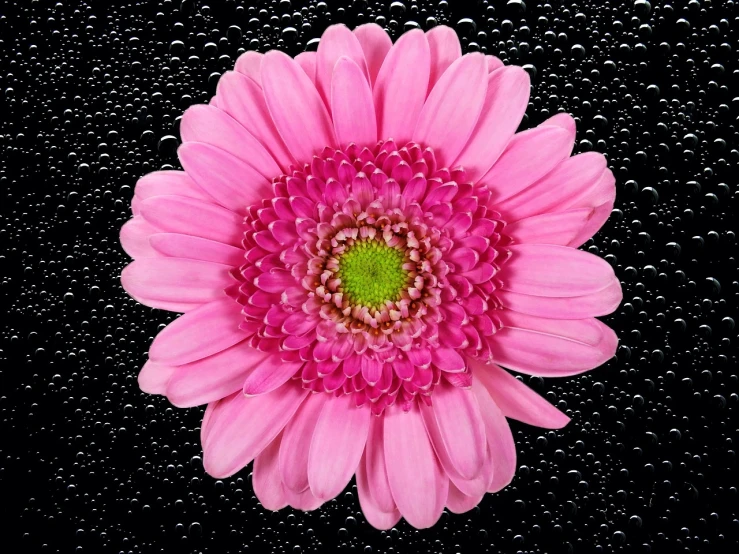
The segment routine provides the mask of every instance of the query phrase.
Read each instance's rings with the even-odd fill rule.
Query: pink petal
[[[137,181],[135,188],[135,196],[141,200],[155,196],[183,196],[201,200],[210,201],[209,196],[201,190],[188,174],[183,171],[169,170],[151,172],[144,176]]]
[[[287,317],[283,324],[282,330],[285,334],[301,336],[316,328],[319,319],[307,318],[303,312],[297,312]]]
[[[154,232],[149,238],[149,242],[155,253],[174,258],[184,258],[234,266],[244,263],[245,253],[243,249],[207,239],[183,234]]]
[[[495,268],[490,264],[484,262],[479,264],[469,271],[462,272],[461,275],[467,279],[471,283],[476,285],[484,283],[490,280],[495,273]]]
[[[487,63],[488,71],[490,73],[502,67],[504,67],[504,63],[500,59],[495,56],[491,55],[486,55],[486,59]]]
[[[431,386],[433,379],[433,371],[430,369],[423,369],[417,368],[410,382],[416,387],[420,389],[427,390]]]
[[[316,393],[308,396],[295,415],[286,426],[283,435],[279,464],[283,482],[287,488],[296,493],[302,492],[309,488],[308,473],[308,459],[310,447],[317,421],[325,403],[330,398],[328,394],[322,393]]]
[[[149,236],[158,231],[158,229],[139,215],[134,217],[123,225],[120,232],[120,237],[121,245],[126,253],[133,259],[157,256],[158,252],[152,248],[149,242]]]
[[[217,418],[220,413],[223,409],[223,403],[215,401],[208,404],[204,413],[201,424],[200,437],[201,444],[204,444],[212,428],[212,424]]]
[[[498,202],[514,196],[548,173],[568,157],[576,136],[574,132],[569,132],[556,126],[542,124],[535,128],[515,134],[491,169],[479,180],[493,192],[493,201]]]
[[[379,130],[378,135],[386,139],[393,138],[397,144],[403,144],[410,140],[425,101],[430,69],[430,55],[429,46],[423,31],[415,29],[403,34],[389,51],[378,74],[374,89],[374,98]]]
[[[485,426],[488,449],[488,455],[492,457],[494,469],[493,475],[487,490],[491,492],[496,492],[509,484],[515,475],[516,463],[516,452],[514,440],[509,426],[503,414],[483,385],[477,380],[473,378],[473,390],[478,401]]]
[[[474,181],[486,174],[501,154],[515,132],[522,118],[528,103],[530,88],[530,79],[528,73],[520,67],[512,66],[499,69],[488,76],[487,94],[476,125],[466,145],[454,162],[454,166],[459,165],[464,167],[470,180]]]
[[[387,408],[384,417],[384,446],[388,480],[394,499],[399,510],[408,523],[419,529],[431,527],[440,517],[447,497],[449,480],[443,473],[430,442],[418,407],[414,402],[409,412],[405,412],[397,404]]]
[[[507,310],[499,312],[499,318],[503,327],[508,327],[531,330],[542,333],[553,334],[593,346],[597,345],[602,341],[604,324],[593,318],[589,318],[577,320],[558,320],[550,318],[542,318],[535,316]]]
[[[351,354],[354,348],[353,341],[349,340],[346,334],[339,334],[333,342],[331,354],[332,354],[332,359],[337,362],[346,359]]]
[[[449,490],[446,505],[451,512],[458,514],[464,513],[472,509],[478,505],[484,495],[484,492],[473,496],[468,496],[463,493],[451,482],[449,486]]]
[[[240,245],[244,235],[243,218],[231,211],[211,203],[195,199],[176,196],[156,196],[144,200],[141,204],[141,214],[149,222],[164,231],[200,237],[235,246]]]
[[[362,209],[367,209],[368,205],[374,200],[374,191],[371,182],[364,173],[359,173],[352,179],[352,194],[359,203]]]
[[[432,397],[431,406],[424,403],[419,403],[420,410],[422,415],[425,428],[440,464],[450,481],[466,495],[473,496],[484,494],[494,471],[491,458],[487,452],[487,446],[483,445],[484,450],[483,463],[477,474],[468,480],[462,477],[452,461],[452,456],[443,437],[433,406],[434,402]]]
[[[209,424],[211,428],[206,434],[206,439],[203,444],[203,462],[206,471],[215,478],[223,478],[232,475],[252,461],[282,430],[298,408],[308,393],[298,385],[291,384],[265,395],[247,397],[239,393],[219,401],[223,405],[221,415],[212,418]]]
[[[408,204],[422,199],[427,188],[427,182],[423,174],[418,174],[408,181],[408,182],[403,189],[402,195]]]
[[[243,213],[248,206],[260,202],[270,191],[269,181],[251,165],[239,159],[225,151],[205,143],[191,142],[185,142],[178,150],[178,156],[183,167],[198,185],[223,206],[235,212]]]
[[[496,201],[496,210],[500,211],[509,223],[533,215],[566,209],[569,205],[568,200],[582,192],[596,185],[606,169],[606,161],[602,154],[595,152],[587,152],[572,157],[565,160],[551,172],[520,193],[503,201]]]
[[[611,170],[606,168],[597,180],[590,185],[583,188],[567,198],[562,198],[557,204],[555,209],[559,210],[586,207],[595,207],[604,204],[608,204],[613,205],[615,198],[615,178]],[[601,162],[606,160],[601,157]]]
[[[453,250],[448,254],[448,260],[454,264],[457,271],[466,271],[474,267],[479,261],[480,257],[477,251],[470,248],[461,247]],[[510,234],[506,227],[506,234],[510,236]]]
[[[441,25],[431,29],[426,33],[426,37],[429,44],[430,54],[430,69],[429,84],[427,94],[431,92],[438,80],[452,63],[462,56],[461,46],[456,32],[448,26]]]
[[[434,364],[443,371],[454,372],[464,371],[466,365],[464,360],[457,351],[451,348],[442,348],[444,347],[431,350],[431,358]]]
[[[382,375],[383,364],[376,359],[365,356],[364,355],[361,360],[362,376],[371,386],[377,383]]]
[[[353,377],[361,372],[361,362],[364,357],[360,355],[356,354],[351,356],[350,356],[343,362],[342,367],[343,373],[349,378]]]
[[[130,208],[131,210],[132,215],[135,216],[140,215],[139,204],[140,206],[141,199],[134,194],[134,196],[131,200]]]
[[[228,297],[202,305],[198,308],[183,315],[171,323],[156,336],[149,350],[149,357],[153,361],[169,365],[180,365],[199,360],[228,348],[246,338],[249,335],[238,327],[243,318],[240,305]]]
[[[193,142],[206,143],[230,154],[248,164],[269,181],[281,173],[280,168],[271,155],[257,139],[232,117],[224,111],[208,105],[194,105],[187,109],[183,115],[180,126],[180,131],[183,142]]]
[[[282,246],[276,239],[271,231],[266,230],[264,231],[260,231],[254,234],[253,238],[257,246],[266,251],[271,252],[278,252],[282,249],[281,246]]]
[[[282,484],[278,467],[278,458],[280,450],[281,438],[279,435],[267,445],[262,452],[257,455],[254,460],[252,484],[255,495],[264,508],[269,510],[276,511],[285,507],[288,503],[283,484]]]
[[[325,146],[335,146],[336,142],[331,121],[321,98],[311,80],[294,60],[280,51],[273,50],[265,54],[262,64],[262,79],[266,103],[275,125],[288,148],[296,159],[305,162],[311,160],[313,155],[319,153]]]
[[[271,392],[281,386],[294,376],[302,367],[304,362],[300,361],[296,362],[285,362],[273,357],[265,359],[261,364],[257,365],[254,369],[247,377],[243,385],[243,391],[246,396],[255,396]]]
[[[231,266],[195,260],[159,257],[161,258],[143,258],[130,263],[121,273],[121,284],[128,293],[139,299],[143,299],[144,304],[153,307],[160,301],[168,302],[205,303],[224,297],[224,288],[233,282],[229,274]]]
[[[611,214],[615,203],[611,201],[595,207],[589,219],[576,235],[567,245],[576,248],[580,246],[593,236],[604,224]]]
[[[238,72],[253,79],[253,80],[259,84],[261,79],[260,74],[261,73],[260,68],[263,54],[255,51],[247,51],[237,58],[234,69]]]
[[[153,394],[164,395],[168,384],[175,371],[175,367],[159,364],[149,360],[142,367],[138,375],[138,383],[141,390],[146,393]]]
[[[341,57],[335,65],[331,87],[331,107],[335,132],[340,145],[345,146],[349,143],[354,142],[361,146],[373,146],[377,141],[377,126],[372,93],[365,74],[355,62],[346,57]]]
[[[360,506],[364,515],[369,523],[374,527],[380,530],[386,530],[395,526],[399,522],[401,515],[397,508],[387,512],[382,510],[374,498],[376,492],[369,481],[367,474],[364,457],[363,457],[359,464],[356,475],[357,489]]]
[[[536,296],[507,291],[496,291],[495,295],[504,307],[514,311],[541,317],[557,319],[582,319],[610,314],[618,307],[623,297],[620,281],[614,276],[604,288],[592,293],[579,296],[559,298]]]
[[[536,215],[514,222],[506,227],[505,234],[519,243],[552,244],[566,246],[576,238],[594,215],[594,210],[590,208],[579,208],[560,212],[552,212]]]
[[[498,275],[504,290],[535,296],[564,297],[582,296],[600,291],[610,284],[614,277],[613,268],[603,259],[590,253],[563,246],[535,244],[519,244],[508,247],[512,254]]]
[[[332,85],[333,75],[337,61],[343,57],[352,61],[360,69],[360,73],[369,87],[367,69],[364,54],[360,43],[355,35],[343,24],[335,24],[326,28],[320,39],[317,51],[316,66],[316,88],[327,106],[331,106],[333,115]]]
[[[447,385],[440,385],[434,389],[431,408],[440,432],[440,438],[443,442],[443,447],[449,455],[449,460],[462,479],[472,479],[481,472],[486,452],[485,431],[479,408],[471,390],[458,388]]]
[[[317,57],[316,52],[303,52],[294,57],[296,62],[304,71],[308,76],[311,81],[315,84],[316,80],[316,75]]]
[[[291,286],[295,286],[296,282],[294,277],[286,271],[275,271],[272,273],[265,273],[260,275],[254,279],[254,285],[266,292],[277,293],[281,293]]]
[[[225,111],[235,119],[263,145],[285,172],[294,161],[290,153],[275,127],[266,105],[262,89],[256,81],[237,72],[225,72],[218,81],[218,95],[219,107]]]
[[[196,309],[202,305],[201,303],[175,302],[169,302],[161,300],[157,301],[143,298],[134,295],[130,295],[133,299],[142,304],[147,305],[151,304],[151,307],[162,310],[178,313],[187,313]]]
[[[576,123],[571,115],[567,113],[558,113],[544,121],[541,125],[546,127],[546,125],[559,127],[567,131],[572,136],[573,142],[576,131]]]
[[[468,347],[468,339],[463,329],[452,325],[450,325],[445,327],[440,339],[441,344],[445,347],[452,349],[458,349]]]
[[[287,498],[289,505],[295,509],[307,512],[315,510],[323,505],[324,501],[315,497],[309,489],[299,493],[295,493],[285,487],[284,492]]]
[[[496,362],[508,368],[527,374],[545,376],[571,376],[596,368],[614,356],[618,341],[617,336],[609,327],[596,319],[578,320],[555,320],[524,316],[537,320],[536,325],[530,321],[525,323],[515,322],[508,323],[496,333],[491,345],[491,351]],[[530,328],[511,326],[514,324],[525,325]],[[525,314],[510,313],[520,318]]]
[[[379,510],[386,513],[394,513],[397,509],[393,498],[388,479],[384,450],[384,423],[382,418],[372,417],[363,460],[360,464],[366,472],[366,481],[372,496],[372,503]]]
[[[431,354],[428,348],[414,348],[405,353],[408,358],[413,365],[422,367],[427,368],[431,362]]]
[[[484,365],[479,360],[470,360],[473,370],[474,378],[479,379],[502,412],[507,417],[535,426],[550,429],[558,429],[564,427],[571,419],[553,406],[542,397],[512,375],[495,364]]]
[[[353,395],[341,395],[326,402],[316,425],[310,447],[308,462],[308,477],[311,491],[316,497],[326,500],[336,497],[346,486],[357,468],[366,444],[369,428],[371,412],[367,406],[357,407]]]
[[[365,56],[370,82],[374,86],[378,74],[385,58],[387,54],[392,47],[392,41],[386,32],[379,25],[372,23],[357,26],[353,31],[361,46]]]
[[[210,403],[230,395],[242,388],[244,379],[248,373],[270,355],[255,349],[245,340],[236,345],[194,362],[178,366],[166,389],[166,394],[171,403],[178,407],[190,407]]]
[[[440,166],[445,167],[451,164],[466,144],[478,120],[487,88],[487,76],[484,55],[473,53],[458,59],[446,70],[430,93],[419,115],[417,124],[413,133],[413,140],[433,149]]]

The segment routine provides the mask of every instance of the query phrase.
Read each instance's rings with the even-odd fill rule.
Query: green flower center
[[[408,272],[403,269],[404,253],[376,240],[365,240],[355,243],[339,257],[339,269],[337,275],[341,281],[342,291],[351,303],[377,308],[384,305],[386,301],[398,301],[407,281]]]

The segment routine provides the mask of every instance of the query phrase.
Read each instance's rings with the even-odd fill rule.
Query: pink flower
[[[291,58],[281,52],[245,53],[221,79],[211,104],[190,107],[182,117],[179,157],[185,171],[157,171],[139,180],[132,205],[134,216],[121,230],[121,244],[134,259],[120,277],[127,293],[147,306],[185,313],[157,335],[138,379],[142,389],[184,407],[208,403],[201,434],[206,472],[217,478],[229,477],[254,460],[253,489],[264,507],[311,510],[340,494],[355,473],[361,507],[372,526],[389,529],[402,517],[418,529],[434,525],[444,508],[462,513],[476,506],[484,494],[504,488],[514,476],[516,453],[506,416],[545,428],[562,428],[570,419],[499,366],[527,374],[556,377],[575,375],[599,366],[614,355],[617,339],[613,331],[594,317],[611,313],[622,299],[620,284],[608,262],[577,249],[601,227],[614,205],[614,178],[601,153],[570,155],[575,139],[575,121],[563,113],[533,129],[514,135],[527,105],[530,87],[527,72],[476,52],[462,56],[457,35],[447,27],[405,32],[394,45],[380,26],[369,24],[352,31],[338,24],[325,31],[317,51]]]

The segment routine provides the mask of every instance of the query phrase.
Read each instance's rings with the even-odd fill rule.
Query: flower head
[[[569,419],[501,367],[533,375],[566,376],[588,371],[614,356],[616,334],[594,317],[611,313],[622,299],[620,285],[606,261],[576,248],[598,231],[614,206],[614,179],[601,154],[588,153],[570,157],[575,131],[573,119],[561,113],[533,129],[515,134],[529,99],[527,72],[476,52],[463,56],[455,33],[447,27],[406,32],[394,45],[383,29],[370,23],[352,31],[338,24],[325,31],[317,51],[293,59],[278,51],[244,54],[221,79],[211,104],[190,107],[182,117],[179,155],[184,171],[157,171],[139,180],[132,205],[134,216],[121,231],[122,245],[135,260],[122,271],[123,287],[147,306],[185,313],[156,336],[138,380],[144,391],[166,395],[175,406],[208,405],[201,428],[205,470],[215,477],[230,476],[254,460],[254,491],[265,507],[311,510],[339,494],[356,473],[360,504],[371,525],[390,528],[402,517],[417,528],[433,525],[444,508],[463,513],[513,479],[516,450],[505,417],[552,429],[565,425]]]

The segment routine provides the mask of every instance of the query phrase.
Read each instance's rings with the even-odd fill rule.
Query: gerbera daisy
[[[515,472],[515,447],[506,416],[545,428],[562,428],[570,419],[500,366],[525,374],[557,377],[575,375],[599,366],[614,355],[618,340],[612,330],[595,318],[612,312],[621,301],[621,288],[609,263],[578,248],[601,227],[614,205],[614,178],[601,153],[570,156],[575,136],[574,120],[560,113],[533,129],[515,134],[529,100],[528,73],[479,53],[462,54],[457,36],[449,27],[408,31],[393,44],[381,27],[370,23],[351,31],[341,24],[327,28],[317,50],[292,58],[279,51],[245,53],[221,79],[211,103],[190,107],[182,117],[179,156],[184,171],[156,171],[138,181],[132,206],[134,217],[121,230],[122,247],[135,259],[122,273],[122,284],[131,296],[147,306],[184,313],[156,336],[138,380],[143,391],[165,395],[177,407],[207,404],[201,431],[205,471],[217,478],[229,477],[253,461],[253,491],[266,508],[314,509],[341,493],[355,474],[361,507],[372,526],[389,529],[402,517],[418,529],[435,524],[443,509],[462,513],[510,482]]]

